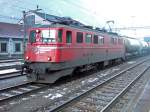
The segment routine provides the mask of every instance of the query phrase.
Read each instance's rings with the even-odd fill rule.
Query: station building
[[[23,52],[23,37],[22,26],[17,24],[10,23],[0,22],[0,59],[16,58],[22,58]]]

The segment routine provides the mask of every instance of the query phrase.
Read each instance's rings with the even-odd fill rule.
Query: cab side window
[[[83,43],[83,33],[81,32],[77,32],[77,38],[76,39],[77,43]]]
[[[66,43],[72,43],[72,32],[70,31],[66,31]]]
[[[98,41],[98,43],[101,45],[105,44],[104,43],[104,36],[100,36],[99,34],[98,38],[99,36]]]
[[[98,44],[98,35],[94,35],[94,44]]]
[[[60,29],[58,31],[58,42],[62,42],[62,37],[63,31],[64,30]]]

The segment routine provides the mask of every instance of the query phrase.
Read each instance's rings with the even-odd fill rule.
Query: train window
[[[29,42],[32,43],[36,42],[36,32],[37,31],[34,30],[30,31],[29,38]]]
[[[111,38],[111,44],[114,44],[115,43],[114,40],[115,42],[114,38]]]
[[[117,44],[117,38],[115,37],[116,38],[112,37],[111,40],[111,44]]]
[[[115,38],[114,44],[117,44],[118,42],[118,38]]]
[[[56,35],[55,37],[56,33],[56,30],[42,30],[41,32],[42,42],[47,43],[52,42],[56,42]]]
[[[118,39],[118,44],[123,44],[123,39]]]
[[[58,42],[62,42],[62,35],[63,31],[64,30],[60,29],[58,31]]]
[[[102,36],[98,36],[98,42],[101,46],[102,45],[104,44],[104,37]]]
[[[67,31],[66,34],[66,43],[72,43],[72,32],[71,31]]]
[[[90,34],[86,34],[86,37],[85,42],[88,43],[92,43],[92,35]]]
[[[82,43],[83,41],[83,33],[81,32],[77,32],[77,41],[76,39],[77,43]]]
[[[98,44],[98,35],[94,35],[94,44]]]

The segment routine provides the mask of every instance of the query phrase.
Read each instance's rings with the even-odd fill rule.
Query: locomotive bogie
[[[73,68],[71,69],[67,69],[53,72],[49,73],[50,72],[42,74],[40,73],[33,73],[35,72],[28,74],[27,75],[28,82],[29,81],[40,83],[53,83],[60,78],[67,75],[71,75],[72,71],[73,73]]]

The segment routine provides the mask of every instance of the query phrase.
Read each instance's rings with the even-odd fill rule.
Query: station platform
[[[150,112],[150,80],[149,80],[144,89],[140,97],[139,98],[138,102],[135,107],[133,111],[134,112]]]

